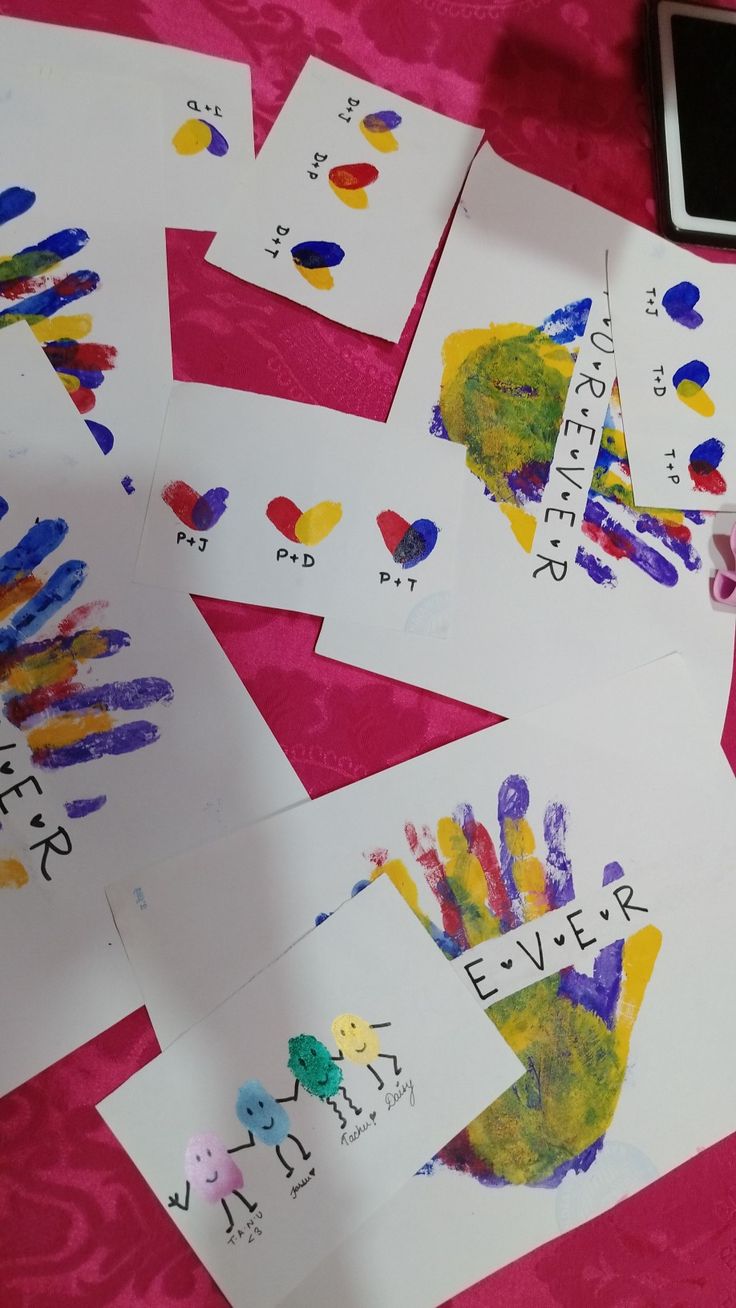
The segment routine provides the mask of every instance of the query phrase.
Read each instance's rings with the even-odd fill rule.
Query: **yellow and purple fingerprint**
[[[715,438],[710,438],[695,447],[691,452],[688,465],[688,469],[694,488],[699,492],[721,495],[727,491],[727,483],[718,469],[725,452],[725,447],[722,441]]]
[[[174,134],[171,142],[177,153],[184,156],[192,156],[205,151],[216,157],[223,157],[229,151],[229,143],[223,134],[211,123],[205,119],[191,118],[184,121]]]
[[[303,512],[289,497],[279,496],[270,501],[266,509],[266,515],[269,520],[285,538],[292,542],[308,546],[316,546],[330,534],[342,518],[342,507],[339,502],[321,501]]]
[[[399,147],[399,143],[394,134],[402,122],[402,116],[395,111],[388,108],[367,114],[361,121],[359,127],[362,134],[365,138],[374,148],[383,153],[395,152]]]
[[[710,372],[708,367],[702,360],[694,359],[680,366],[673,375],[672,380],[677,395],[681,402],[703,417],[711,417],[715,411],[715,405],[705,389],[706,385],[710,378]]]
[[[318,290],[330,290],[335,285],[331,270],[339,265],[345,257],[345,252],[340,245],[335,242],[318,240],[308,240],[299,243],[291,248],[291,254],[294,265],[303,278],[313,287]]]
[[[379,178],[379,171],[372,163],[359,163],[339,165],[331,169],[328,175],[329,184],[334,194],[349,207],[357,209],[368,208],[368,198],[367,189]]]

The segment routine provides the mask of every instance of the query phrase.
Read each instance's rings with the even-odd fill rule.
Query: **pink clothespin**
[[[732,554],[734,558],[734,570],[716,570],[713,581],[713,598],[719,603],[736,607],[736,525],[730,535],[730,545]]]

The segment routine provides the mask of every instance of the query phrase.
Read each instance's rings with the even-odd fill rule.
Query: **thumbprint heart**
[[[402,124],[402,116],[395,111],[385,109],[367,114],[360,122],[359,127],[362,134],[365,138],[374,148],[383,153],[393,152],[399,148],[399,144],[394,134],[395,130]]]
[[[310,240],[299,243],[291,248],[291,254],[294,266],[301,275],[310,285],[319,290],[331,290],[334,285],[334,279],[330,270],[340,264],[345,257],[345,253],[341,246],[335,242],[318,240]]]
[[[336,196],[345,204],[356,209],[363,209],[368,207],[368,197],[366,188],[374,183],[379,175],[379,171],[374,165],[367,163],[357,163],[336,166],[329,171],[328,177],[329,185]]]
[[[376,520],[384,541],[394,561],[405,569],[413,567],[425,560],[433,552],[439,535],[437,525],[429,519],[417,519],[411,524],[399,514],[391,510],[385,510],[378,515]]]
[[[697,329],[704,321],[702,315],[694,308],[700,299],[700,289],[690,281],[683,281],[672,286],[664,294],[662,298],[662,304],[669,317],[675,322],[691,330]]]
[[[724,444],[716,438],[709,438],[694,448],[691,452],[689,460],[688,469],[694,488],[699,492],[721,495],[727,490],[727,483],[718,469],[725,452]]]
[[[226,510],[229,491],[223,487],[212,488],[200,495],[184,481],[172,481],[163,488],[161,497],[182,523],[192,530],[205,533],[216,525]]]
[[[308,546],[316,546],[330,534],[342,518],[342,506],[339,502],[323,501],[303,512],[288,497],[277,497],[270,501],[266,509],[266,516],[282,535],[293,542]]]

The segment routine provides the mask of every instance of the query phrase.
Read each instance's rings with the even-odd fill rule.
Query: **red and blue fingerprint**
[[[141,677],[85,687],[78,678],[81,670],[99,659],[111,658],[131,645],[130,634],[120,629],[83,625],[93,611],[106,605],[98,600],[73,610],[48,634],[48,628],[83,586],[88,571],[84,561],[70,558],[48,571],[47,560],[62,546],[68,534],[68,525],[62,518],[37,520],[13,547],[0,556],[0,656],[0,693],[6,720],[25,733],[35,766],[58,770],[102,758],[131,753],[159,740],[158,725],[142,717],[117,722],[115,713],[139,713],[155,704],[170,702],[175,694],[169,681],[159,677]],[[81,817],[102,807],[105,795],[72,801],[69,816]]]
[[[29,324],[80,413],[85,415],[95,407],[97,391],[104,381],[106,372],[114,368],[117,355],[115,347],[83,340],[92,331],[92,317],[85,313],[64,314],[64,310],[93,293],[100,285],[100,275],[89,269],[79,269],[60,275],[56,271],[61,263],[80,254],[91,238],[82,228],[65,228],[0,260],[0,300],[10,301],[0,312],[0,329],[22,320]],[[37,197],[33,191],[17,186],[0,191],[0,226],[33,209]],[[87,426],[103,453],[107,454],[114,444],[113,434],[103,423],[89,420]]]
[[[411,523],[393,510],[383,510],[377,517],[376,521],[385,544],[394,562],[405,569],[415,567],[429,556],[436,546],[439,530],[435,523],[428,519],[418,519]]]
[[[172,510],[177,518],[192,531],[205,532],[213,528],[220,520],[226,510],[229,491],[223,487],[211,488],[201,495],[186,483],[180,480],[175,480],[165,485],[161,493],[162,499]]]
[[[724,494],[727,489],[727,483],[718,469],[725,452],[724,443],[715,438],[709,438],[695,447],[690,454],[688,469],[694,488],[698,491],[718,495]]]

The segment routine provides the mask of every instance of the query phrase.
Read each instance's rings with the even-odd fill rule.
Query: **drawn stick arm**
[[[175,1192],[173,1196],[169,1196],[168,1203],[168,1207],[179,1207],[184,1211],[188,1211],[190,1195],[190,1182],[186,1181],[186,1188],[183,1202],[179,1200],[178,1192]]]

